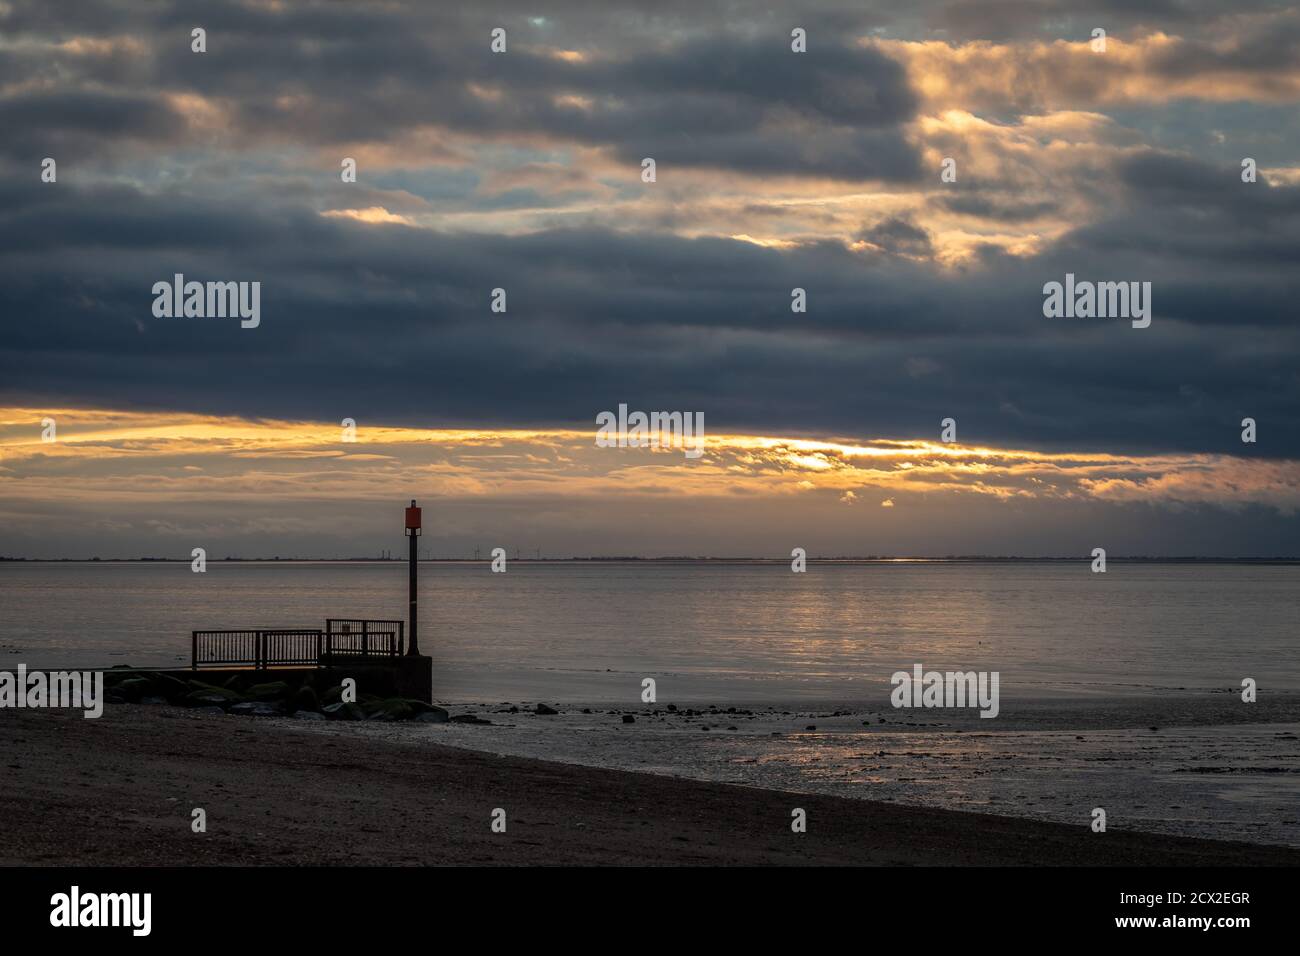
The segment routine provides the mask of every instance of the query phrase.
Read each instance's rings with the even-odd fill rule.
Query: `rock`
[[[367,708],[367,720],[398,721],[412,718],[415,714],[413,708],[404,700],[399,697],[382,701],[377,704]]]
[[[294,694],[292,700],[293,706],[300,711],[314,712],[320,710],[320,701],[314,689],[308,685],[302,685]]]
[[[231,703],[236,703],[243,699],[242,695],[237,692],[227,688],[219,687],[195,680],[187,682],[191,692],[187,698],[195,692],[219,696],[224,700]]]
[[[472,714],[461,714],[449,717],[450,722],[467,724],[490,725],[491,721]]]
[[[807,725],[805,728],[806,731],[813,731],[817,730],[816,725]]]
[[[557,715],[558,711],[545,704],[539,703],[536,707],[535,713],[538,715]]]
[[[448,711],[438,707],[431,707],[430,709],[417,715],[414,719],[418,722],[433,723],[445,723],[449,721]]]
[[[327,719],[325,715],[312,710],[298,710],[291,715],[295,719],[302,720],[323,721]]]
[[[144,705],[164,705],[168,703],[167,699],[163,697],[151,696],[140,698],[140,703]]]
[[[120,681],[114,689],[116,693],[130,701],[137,701],[153,691],[151,683],[146,677],[135,677]]]
[[[193,713],[202,717],[224,717],[227,713],[220,707],[212,706],[214,707],[198,707],[193,710]]]
[[[667,710],[671,712],[677,712],[677,705],[670,703],[667,706]]]
[[[365,720],[365,713],[358,704],[349,702],[339,702],[326,705],[322,708],[323,712],[328,719],[335,720]]]
[[[625,724],[630,724],[635,722],[635,717],[630,714],[623,714],[622,717],[622,722]]]
[[[208,691],[193,691],[185,696],[183,703],[189,706],[204,707],[217,707],[224,708],[232,703],[230,699],[222,694]]]
[[[162,697],[169,701],[179,701],[183,699],[190,689],[186,682],[166,674],[151,673],[146,676],[151,686],[151,696],[157,696]]]
[[[246,696],[256,701],[284,700],[289,694],[289,687],[285,681],[276,681],[253,685],[249,687]]]
[[[239,716],[270,717],[283,716],[283,711],[279,706],[265,702],[254,702],[250,701],[233,704],[229,709],[230,714]]]

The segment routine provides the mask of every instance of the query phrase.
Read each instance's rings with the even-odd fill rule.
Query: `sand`
[[[110,706],[99,721],[55,710],[0,712],[0,865],[413,865],[417,864],[522,865],[1297,865],[1300,850],[1125,832],[1092,833],[1086,825],[1074,826],[693,781],[509,757],[433,744],[414,747],[356,735],[295,732],[291,720],[204,716],[177,707]],[[807,810],[807,833],[791,832],[791,810]],[[191,832],[191,810],[206,810],[207,833]],[[493,833],[490,824],[496,807],[506,811],[506,833]]]

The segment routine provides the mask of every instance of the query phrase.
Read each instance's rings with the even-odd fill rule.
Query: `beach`
[[[65,710],[8,711],[0,715],[0,743],[6,758],[0,781],[1,865],[622,865],[1297,865],[1300,849],[1124,831],[1092,832],[1085,821],[1073,825],[751,787],[505,756],[437,743],[434,738],[395,740],[370,732],[371,725],[215,716],[168,706],[116,705],[95,721]],[[807,833],[791,832],[793,809],[806,811]],[[205,810],[207,832],[191,832],[192,810]],[[505,810],[506,832],[492,832],[493,811]]]
[[[110,705],[104,717],[68,732],[131,744],[137,785],[150,787],[150,746],[162,762],[173,741],[196,741],[156,800],[190,802],[250,779],[233,759],[255,740],[274,750],[286,736],[310,756],[301,770],[333,766],[346,748],[350,764],[375,770],[347,778],[364,800],[338,811],[351,858],[385,861],[390,816],[363,823],[373,851],[346,824],[380,794],[399,807],[436,807],[421,796],[470,777],[473,750],[525,762],[504,796],[459,791],[445,799],[468,808],[426,831],[414,862],[433,862],[452,825],[474,839],[493,808],[507,809],[509,840],[538,841],[537,832],[520,832],[513,804],[616,771],[634,772],[649,815],[686,789],[733,785],[787,795],[776,831],[764,814],[760,833],[788,834],[791,807],[831,798],[836,820],[903,812],[987,814],[1107,839],[1131,832],[1300,849],[1300,674],[1295,653],[1297,566],[1133,565],[1105,581],[1105,602],[1098,603],[1096,576],[1053,562],[824,565],[803,576],[766,564],[556,562],[515,565],[505,576],[468,564],[426,565],[427,599],[421,601],[421,648],[433,658],[433,702],[474,723],[352,722],[201,717],[168,707]],[[200,626],[310,624],[345,607],[386,619],[405,593],[406,573],[401,563],[229,563],[196,575],[183,563],[0,565],[7,615],[0,628],[4,666],[187,666],[190,648],[179,622]],[[254,858],[310,861],[337,844],[316,818],[331,811],[337,770],[285,789],[252,790],[211,813],[214,822],[245,803],[259,827],[281,827],[276,809],[286,798],[307,808],[293,817],[315,840],[279,833]],[[999,675],[997,717],[978,707],[895,706],[891,674],[919,667]],[[557,814],[541,842],[556,861],[572,861],[582,842],[557,844],[553,834],[605,826],[603,846],[618,846],[626,829],[598,802],[582,820]],[[623,856],[672,863],[686,858],[663,850],[698,852],[705,838],[670,830],[671,819],[652,829],[667,835]],[[24,780],[41,792],[37,757],[20,757],[8,792],[22,794]],[[751,859],[721,821],[708,838],[739,860]],[[398,766],[443,768],[431,784],[389,772]],[[801,854],[827,834],[827,817],[812,813]],[[289,774],[266,756],[248,786]],[[480,846],[495,859],[525,850],[497,838]],[[1109,833],[1093,835],[1087,828],[1095,809],[1105,809]],[[610,618],[600,608],[655,608],[655,613]],[[58,737],[48,730],[25,745],[33,754]],[[245,849],[226,848],[215,859],[242,863]],[[524,765],[560,775],[532,784]],[[1258,683],[1257,700],[1242,699],[1246,676]],[[874,862],[834,848],[840,862]],[[131,848],[95,838],[120,856]],[[362,679],[359,694],[385,696]],[[121,782],[106,769],[101,786]]]

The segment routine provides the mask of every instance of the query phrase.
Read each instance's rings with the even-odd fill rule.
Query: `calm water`
[[[512,563],[507,574],[491,574],[486,564],[423,564],[421,649],[434,656],[436,697],[491,721],[487,726],[282,722],[287,732],[375,734],[421,747],[431,741],[526,756],[779,788],[1022,815],[1087,826],[1093,806],[1106,806],[1111,826],[1300,846],[1300,567],[1113,564],[1105,575],[1093,575],[1086,564],[818,564],[798,576],[783,565]],[[406,578],[403,564],[216,564],[200,576],[183,564],[0,564],[0,666],[188,664],[190,629],[260,626],[322,626],[325,616],[404,617]],[[953,710],[899,711],[889,707],[889,674],[917,663],[928,669],[995,670],[1002,674],[1001,713],[994,721]],[[1260,703],[1243,705],[1237,688],[1245,675],[1257,679]],[[639,699],[645,676],[657,681],[658,713]],[[536,717],[528,705],[541,700],[560,706],[560,716]],[[687,714],[683,708],[708,704],[723,713]]]
[[[657,679],[660,701],[762,702],[875,699],[891,672],[920,663],[927,668],[1000,671],[1003,696],[1138,693],[1156,689],[1234,688],[1247,675],[1269,690],[1300,690],[1300,566],[1116,564],[1104,575],[1078,564],[813,564],[806,574],[793,574],[787,565],[511,562],[507,574],[491,574],[486,563],[422,565],[421,649],[434,657],[440,696],[467,701],[553,699],[561,701],[636,700],[643,676]],[[108,666],[117,663],[151,666],[188,662],[190,629],[266,626],[322,626],[325,616],[405,617],[406,571],[403,563],[212,563],[205,574],[192,573],[188,564],[0,564],[0,664]]]

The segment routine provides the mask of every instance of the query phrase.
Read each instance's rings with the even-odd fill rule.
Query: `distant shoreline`
[[[852,564],[1031,564],[1087,562],[1092,559],[1088,555],[1031,557],[1017,556],[826,556],[809,555],[808,562]],[[689,557],[589,556],[583,557],[541,558],[522,556],[509,558],[512,562],[533,564],[624,563],[767,565],[789,564],[790,559],[785,557]],[[1223,556],[1110,556],[1109,563],[1285,565],[1300,564],[1300,556],[1227,557]],[[348,557],[344,558],[292,557],[216,557],[207,559],[209,563],[252,564],[406,564],[406,558]],[[124,564],[191,563],[191,557],[83,558],[36,558],[0,556],[0,563],[57,564],[77,563],[90,564]],[[456,557],[421,557],[418,563],[489,563],[490,558]]]

